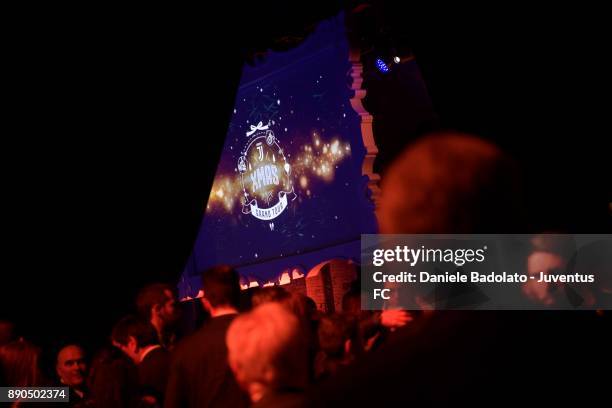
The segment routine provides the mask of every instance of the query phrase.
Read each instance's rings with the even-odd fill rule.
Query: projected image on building
[[[352,96],[348,47],[341,15],[322,24],[298,47],[289,51],[269,54],[262,63],[244,68],[224,146],[197,239],[179,287],[183,295],[193,296],[199,286],[199,273],[207,267],[222,263],[236,266],[243,277],[263,282],[275,279],[282,271],[295,266],[308,269],[329,258],[359,259],[359,234],[376,231],[373,207],[367,196],[366,181],[361,169],[365,152],[362,140],[359,117],[349,103]]]

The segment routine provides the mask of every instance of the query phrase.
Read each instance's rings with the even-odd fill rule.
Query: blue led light
[[[389,72],[389,68],[387,64],[380,58],[377,58],[375,62],[377,69],[383,73],[387,73]]]

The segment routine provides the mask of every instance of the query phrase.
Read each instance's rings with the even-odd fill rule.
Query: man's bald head
[[[515,163],[498,148],[490,143],[473,136],[459,133],[441,133],[424,137],[408,147],[390,167],[383,178],[379,218],[381,233],[467,233],[506,232],[510,229],[519,229],[518,221],[522,221],[519,175]]]
[[[85,360],[85,354],[82,348],[77,345],[67,345],[60,350],[57,356],[56,371],[61,382],[67,386],[72,387],[79,387],[83,385],[85,381],[87,368]]]

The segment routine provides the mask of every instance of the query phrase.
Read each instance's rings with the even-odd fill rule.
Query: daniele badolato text
[[[472,271],[467,274],[456,271],[456,272],[433,273],[422,271],[417,273],[407,272],[392,273],[391,274],[378,271],[373,273],[373,280],[377,283],[468,283],[524,283],[530,280],[538,282],[553,283],[594,283],[594,275],[583,275],[578,273],[563,275],[551,275],[541,272],[537,275],[529,275],[524,274],[503,272],[499,273],[494,272],[484,273]]]
[[[405,271],[398,272],[378,271],[373,271],[372,278],[375,283],[504,283],[524,283],[530,281],[549,283],[594,283],[594,275],[574,273],[564,274],[548,274],[543,271],[533,275],[529,275],[522,273],[494,272],[484,272],[474,271],[464,272],[456,270],[452,272],[434,273],[423,270],[426,264],[453,264],[458,267],[467,265],[465,269],[473,269],[479,264],[485,261],[486,247],[475,249],[434,249],[422,247],[417,249],[404,246],[398,246],[394,249],[377,249],[373,251],[372,266],[378,267],[395,263],[409,266],[420,271],[409,272]]]

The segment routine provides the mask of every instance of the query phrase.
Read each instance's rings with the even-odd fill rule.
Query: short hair
[[[379,215],[380,230],[384,233],[453,233],[518,232],[523,221],[523,203],[519,169],[515,162],[494,144],[470,135],[454,132],[444,132],[423,137],[407,148],[383,175]]]
[[[170,285],[162,283],[153,283],[146,286],[139,291],[136,300],[136,306],[138,314],[143,318],[147,319],[151,319],[151,311],[154,306],[159,305],[163,305],[167,300],[166,290],[174,293],[174,289]]]
[[[315,302],[305,294],[297,292],[289,292],[289,296],[281,301],[282,305],[295,315],[301,323],[306,325],[311,323],[317,316],[317,310]]]
[[[254,292],[251,299],[252,307],[256,307],[266,303],[275,302],[280,302],[288,298],[291,295],[284,288],[275,285],[275,286],[264,287]]]
[[[300,387],[306,385],[308,374],[307,349],[300,323],[295,315],[290,312],[282,305],[278,303],[267,303],[235,318],[228,330],[226,338],[229,362],[239,382],[244,384],[261,383],[272,389],[278,389],[282,387]]]
[[[85,357],[85,349],[79,344],[75,342],[65,342],[60,345],[55,351],[56,360],[56,364],[59,363],[59,358],[61,353],[66,349],[70,347],[74,347],[79,349]]]
[[[20,339],[8,343],[0,347],[0,373],[4,376],[3,380],[7,386],[15,387],[42,386],[42,375],[39,364],[40,364],[41,349],[28,341]]]
[[[202,287],[205,297],[213,307],[228,305],[236,307],[240,306],[240,288],[239,275],[237,271],[229,266],[225,265],[219,265],[206,270],[202,274]]]
[[[135,339],[139,347],[141,348],[146,346],[159,344],[159,340],[157,332],[150,322],[139,317],[130,315],[123,318],[118,322],[114,326],[111,334],[112,340],[122,345],[127,345],[131,335]]]

